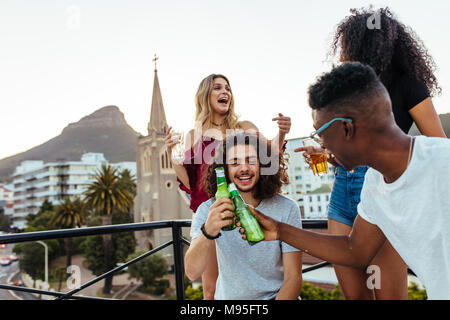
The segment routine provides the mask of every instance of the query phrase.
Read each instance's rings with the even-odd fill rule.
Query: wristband
[[[203,234],[206,238],[210,240],[214,240],[220,237],[221,235],[220,231],[217,236],[212,236],[208,234],[207,233],[205,229],[205,223],[201,226],[201,230]]]

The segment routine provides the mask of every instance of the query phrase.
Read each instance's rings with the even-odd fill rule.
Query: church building
[[[137,183],[137,194],[134,205],[134,222],[145,222],[184,219],[192,219],[192,212],[189,206],[189,199],[184,191],[180,190],[176,175],[164,143],[168,127],[165,114],[156,66],[156,57],[154,58],[155,64],[153,90],[150,118],[148,125],[148,135],[139,137],[137,148],[137,171],[136,175]],[[172,232],[171,228],[167,228],[138,232],[136,234],[139,249],[148,249],[153,248],[172,240]],[[168,259],[169,265],[173,263],[173,249],[171,245],[161,252]],[[183,228],[183,237],[189,238],[189,228]]]

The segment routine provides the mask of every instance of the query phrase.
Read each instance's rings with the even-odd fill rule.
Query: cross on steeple
[[[151,61],[153,61],[155,66],[155,70],[153,71],[157,71],[157,60],[159,60],[159,56],[158,58],[156,54],[155,53],[153,60]]]
[[[150,117],[150,121],[148,124],[148,135],[151,135],[151,132],[155,130],[158,135],[165,135],[168,127],[165,114],[160,87],[159,84],[158,76],[156,67],[156,63],[159,58],[155,55],[152,61],[153,61],[155,65],[154,79],[152,100],[151,107]]]

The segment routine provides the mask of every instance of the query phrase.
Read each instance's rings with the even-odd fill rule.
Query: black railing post
[[[183,247],[182,242],[182,230],[181,226],[177,221],[173,221],[172,228],[173,248],[174,266],[176,286],[176,294],[177,300],[185,300],[184,275]]]

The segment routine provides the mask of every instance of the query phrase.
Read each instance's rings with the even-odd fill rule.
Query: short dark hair
[[[384,87],[375,72],[371,67],[358,62],[348,62],[336,67],[329,72],[325,73],[318,77],[317,81],[309,87],[308,91],[310,107],[315,110],[322,109],[335,113],[342,113],[348,116],[357,113],[363,113],[367,112],[367,99],[377,91]]]
[[[283,152],[276,151],[276,154],[271,154],[271,146],[270,141],[268,141],[258,133],[255,134],[242,131],[237,132],[228,136],[216,150],[217,152],[213,163],[205,168],[203,175],[202,186],[204,190],[210,197],[214,197],[217,190],[217,183],[216,179],[215,168],[222,166],[224,167],[227,183],[230,183],[227,165],[227,154],[228,150],[237,145],[250,145],[254,146],[257,152],[260,165],[260,177],[254,188],[253,196],[260,200],[269,198],[281,193],[281,186],[289,184],[289,178],[287,174],[287,159],[284,158]],[[261,173],[261,168],[267,167],[271,167],[274,160],[278,160],[279,167],[275,174],[267,175]],[[264,153],[270,158],[269,163],[261,163],[259,156]],[[275,156],[279,159],[274,159]]]

